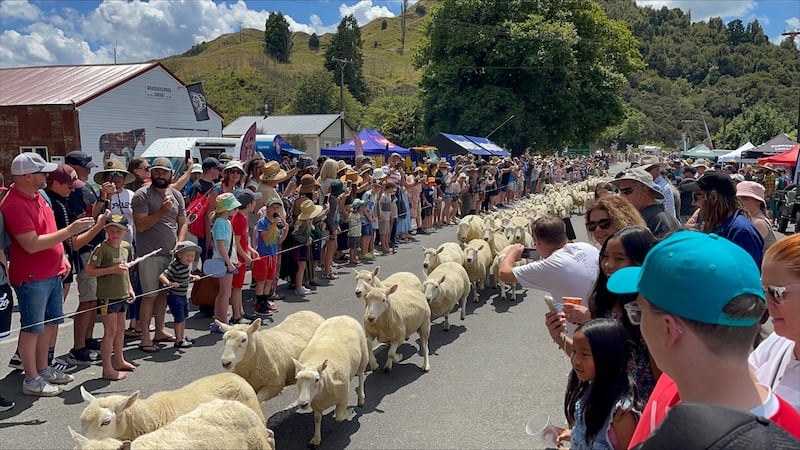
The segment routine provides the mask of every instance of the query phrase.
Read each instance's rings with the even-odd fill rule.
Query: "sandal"
[[[177,339],[173,336],[169,336],[169,335],[164,337],[158,338],[154,338],[153,341],[154,343],[171,342],[175,342],[176,340]]]
[[[124,333],[124,337],[129,338],[141,338],[143,332],[139,331],[138,331],[133,328],[127,328]]]
[[[154,344],[147,346],[139,343],[138,348],[139,350],[148,353],[155,353],[159,352],[161,348],[158,346]]]

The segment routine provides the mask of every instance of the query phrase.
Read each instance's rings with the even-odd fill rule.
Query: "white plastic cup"
[[[558,430],[552,423],[548,414],[541,412],[539,412],[530,417],[526,424],[526,433],[534,438],[535,442],[546,448],[558,448],[557,438],[559,434]]]

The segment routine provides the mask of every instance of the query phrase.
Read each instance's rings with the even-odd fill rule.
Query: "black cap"
[[[728,174],[714,171],[712,172],[706,172],[701,178],[697,180],[697,183],[703,191],[716,191],[722,195],[728,196],[732,197],[736,195],[736,189]]]
[[[202,164],[202,168],[203,170],[207,170],[213,168],[221,168],[225,166],[216,158],[212,157],[208,157],[203,160]]]
[[[78,166],[86,168],[91,168],[96,167],[96,164],[92,162],[92,157],[84,152],[80,151],[73,151],[66,154],[64,161],[66,164]]]
[[[781,449],[800,449],[800,442],[777,424],[765,418],[756,416],[748,412],[710,404],[684,402],[672,407],[660,425],[645,442],[634,447],[638,450],[707,449],[745,449],[758,448]]]

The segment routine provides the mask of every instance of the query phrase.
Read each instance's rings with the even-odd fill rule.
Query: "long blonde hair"
[[[323,164],[320,170],[319,177],[320,181],[327,179],[335,179],[338,171],[338,162],[333,159],[327,159]]]

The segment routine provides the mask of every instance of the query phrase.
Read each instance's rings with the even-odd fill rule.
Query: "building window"
[[[331,148],[331,141],[324,141],[324,145],[323,148]]]
[[[46,162],[48,159],[48,152],[47,147],[41,146],[21,146],[20,149],[20,153],[29,152],[33,152],[38,153]]]

